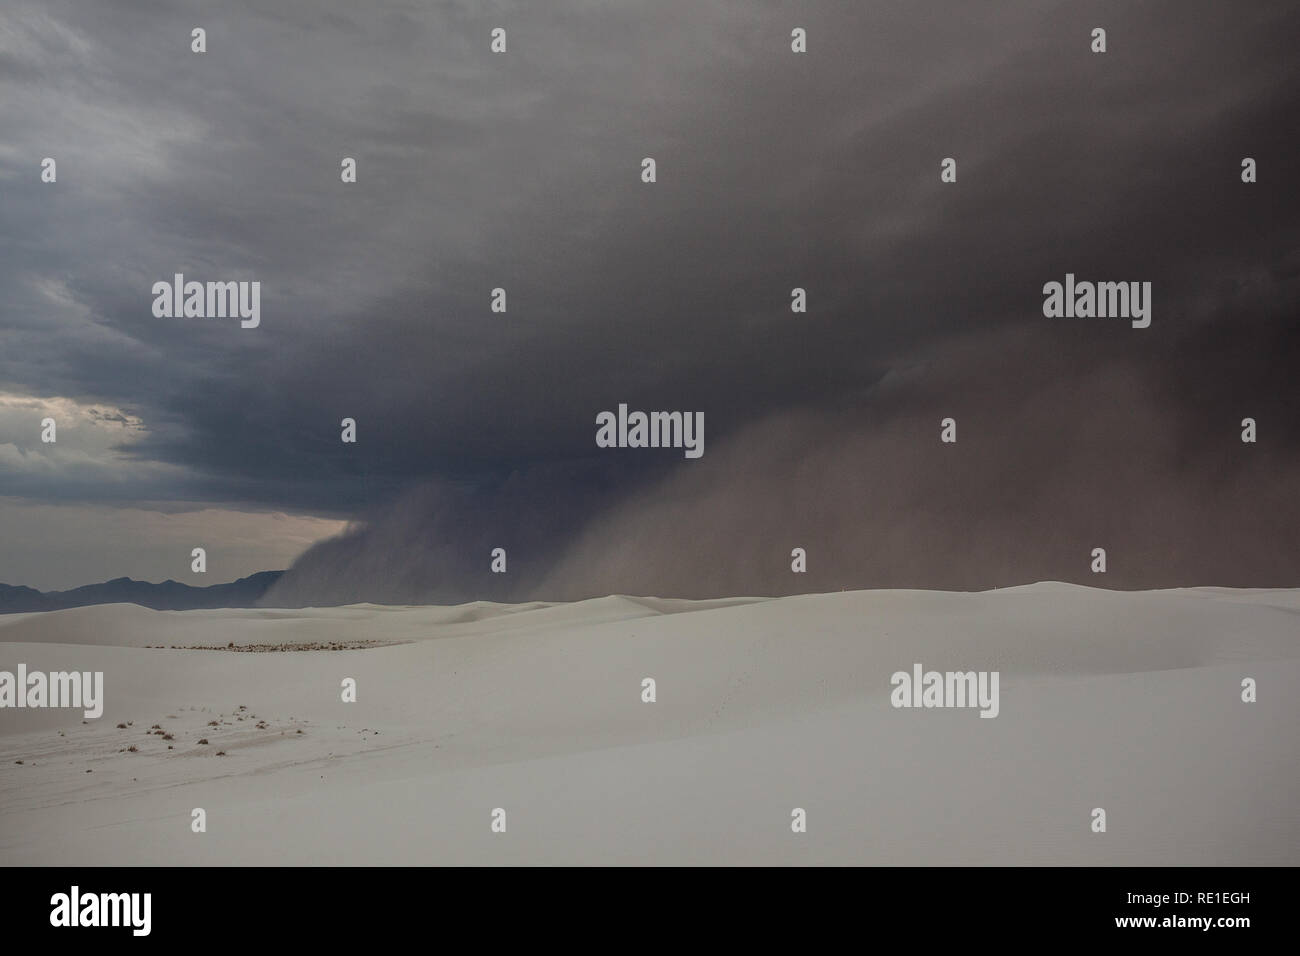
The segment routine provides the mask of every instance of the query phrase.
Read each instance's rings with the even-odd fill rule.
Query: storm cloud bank
[[[1201,584],[1296,585],[1297,317],[1300,313],[1300,86],[1293,63],[1300,11],[1290,0],[1101,2],[679,0],[595,4],[582,0],[362,4],[323,0],[222,5],[14,0],[0,15],[6,142],[0,149],[0,288],[0,515],[9,554],[57,579],[68,556],[39,550],[47,530],[5,520],[5,501],[77,508],[73,550],[89,581],[117,576],[123,536],[157,552],[149,567],[188,568],[188,550],[123,516],[141,503],[352,522],[348,533],[306,551],[271,596],[289,603],[584,597],[614,591],[692,596],[878,586],[983,587],[1053,578],[1119,587]],[[596,414],[619,407],[703,412],[706,452],[596,447]],[[1069,276],[1149,287],[1150,323],[1043,315],[1043,286]],[[152,288],[175,277],[260,284],[258,323],[154,314]],[[267,519],[260,554],[288,554],[286,529]],[[39,438],[47,408],[61,419],[58,446]],[[232,568],[230,542],[211,547],[212,567]],[[57,183],[39,179],[42,157],[58,158]],[[1096,547],[1108,551],[1106,575],[1087,571]],[[807,574],[790,573],[794,547],[807,549]],[[944,417],[956,419],[957,443],[938,441]],[[1257,419],[1258,442],[1240,442],[1244,417]],[[207,28],[206,53],[190,51],[194,27]],[[490,572],[492,549],[506,549],[507,572]],[[508,30],[508,52],[491,52],[495,28]],[[356,443],[339,441],[343,419],[356,422]],[[793,289],[806,290],[807,312],[791,312]],[[807,53],[791,50],[793,29],[806,30]],[[1107,30],[1107,52],[1092,52],[1094,29]],[[641,181],[643,159],[656,159],[656,182]],[[340,178],[344,158],[356,160],[356,182]]]

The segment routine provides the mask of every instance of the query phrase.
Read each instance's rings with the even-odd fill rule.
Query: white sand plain
[[[0,710],[0,864],[982,864],[1267,865],[1300,863],[1300,592],[1203,589],[1120,593],[1045,583],[983,593],[876,591],[703,602],[614,597],[569,604],[158,612],[126,604],[0,617],[0,670],[97,670],[105,673],[105,715],[88,723],[74,710]],[[1000,670],[1000,716],[981,720],[976,710],[893,709],[889,675],[916,662],[934,670]],[[405,642],[357,650],[268,653],[168,648],[172,645],[267,645],[334,641]],[[790,832],[793,807],[807,810],[807,833]],[[1090,832],[1093,807],[1107,810],[1107,833]],[[339,699],[344,677],[358,681],[357,703]],[[1243,677],[1258,681],[1258,702],[1241,701]],[[641,702],[642,678],[657,681],[657,703]],[[194,807],[207,811],[207,833],[190,832]],[[505,808],[507,832],[491,832],[491,813]]]

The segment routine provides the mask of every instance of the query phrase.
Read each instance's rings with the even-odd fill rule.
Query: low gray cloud
[[[613,592],[679,596],[770,595],[871,587],[982,589],[1048,579],[1127,589],[1211,585],[1244,587],[1293,586],[1300,568],[1300,459],[1294,454],[1295,400],[1279,392],[1263,400],[1208,387],[1203,418],[1195,428],[1179,417],[1184,406],[1164,402],[1170,382],[1153,378],[1131,350],[1101,349],[1076,333],[1063,351],[1059,332],[1013,330],[952,341],[917,358],[839,410],[811,407],[773,414],[650,485],[611,500],[583,495],[590,508],[561,518],[549,508],[553,499],[572,501],[541,476],[522,474],[499,493],[470,498],[416,490],[372,523],[308,550],[268,599],[295,605],[323,600],[450,603],[468,600],[571,600]],[[1219,357],[1265,376],[1270,346],[1297,354],[1294,331],[1227,347]],[[1251,446],[1240,441],[1242,409],[1257,412],[1279,440]],[[505,576],[489,571],[489,548],[505,545],[512,560]],[[957,421],[957,443],[940,443],[940,422]],[[807,553],[807,573],[791,572],[794,547]],[[1106,549],[1106,574],[1091,571],[1094,548]]]

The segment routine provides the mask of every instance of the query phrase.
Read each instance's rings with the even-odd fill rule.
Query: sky
[[[206,584],[294,564],[275,597],[286,602],[567,599],[614,592],[694,597],[877,587],[989,588],[1052,579],[1112,587],[1300,586],[1300,330],[1300,215],[1295,3],[780,0],[177,3],[10,0],[0,20],[0,582],[52,589],[123,576]],[[1065,278],[1152,282],[1152,323],[1044,317],[1042,286]],[[704,412],[706,452],[596,447],[595,416],[618,408]],[[260,281],[262,322],[154,316],[152,285],[177,273],[202,281]],[[208,574],[189,571],[193,546],[208,549]],[[357,443],[339,441],[343,417],[357,420]],[[1240,441],[1242,418],[1257,419],[1258,442]],[[792,288],[807,289],[807,313],[790,311]],[[1256,159],[1258,182],[1241,182],[1242,157]],[[939,442],[944,417],[957,421],[957,443]],[[494,547],[507,550],[507,573],[489,571]],[[1092,28],[1107,29],[1107,52],[1090,51]],[[357,182],[341,182],[342,158],[357,159]],[[41,182],[42,158],[57,160],[57,182]],[[1108,552],[1105,576],[1090,571],[1095,547]],[[807,30],[807,53],[791,52],[793,28]],[[206,29],[207,52],[191,52],[192,28]],[[57,443],[41,442],[43,418],[58,422]],[[493,28],[507,30],[506,53],[490,51]],[[791,572],[793,548],[807,551],[807,573]],[[944,158],[956,159],[957,182],[940,181]],[[642,158],[656,159],[656,182],[642,182]],[[496,287],[507,291],[506,313],[489,309]]]

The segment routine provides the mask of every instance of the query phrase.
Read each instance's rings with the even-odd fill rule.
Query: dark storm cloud
[[[303,593],[399,599],[578,594],[606,590],[715,593],[887,584],[975,586],[1071,575],[1077,550],[1101,520],[1155,514],[1141,574],[1122,562],[1114,583],[1224,581],[1232,520],[1203,521],[1217,487],[1236,481],[1229,512],[1244,520],[1292,479],[1299,415],[1286,381],[1296,367],[1297,239],[1293,4],[1149,3],[568,3],[191,6],[20,4],[5,16],[6,148],[1,155],[5,303],[0,388],[109,403],[146,423],[130,454],[178,468],[172,495],[365,517],[372,524],[307,556],[297,578]],[[594,414],[617,405],[706,411],[705,459],[594,449]],[[1152,281],[1153,327],[1042,318],[1040,287],[1070,271],[1084,278]],[[149,286],[179,271],[194,279],[260,279],[263,324],[153,318]],[[823,542],[807,581],[790,581],[790,539]],[[485,548],[514,542],[509,587],[486,578]],[[1257,569],[1296,577],[1295,552],[1263,542]],[[1244,462],[1236,424],[1248,413],[1261,419],[1262,442]],[[960,452],[937,445],[939,410],[961,422]],[[43,187],[34,174],[42,155],[59,158],[59,184]],[[1295,539],[1294,510],[1254,537]],[[507,27],[510,53],[490,55],[487,31]],[[789,53],[791,27],[808,28],[810,53]],[[789,313],[791,287],[808,288],[809,314]],[[1243,155],[1260,161],[1260,183],[1239,183]],[[1088,52],[1091,27],[1108,29],[1110,53]],[[341,417],[358,419],[358,445],[338,442]],[[339,183],[341,157],[358,158],[359,183]],[[191,27],[207,27],[209,53],[189,53]],[[958,184],[938,182],[942,157],[958,158]],[[641,157],[657,158],[659,183],[639,183]],[[508,315],[487,311],[494,286],[508,289]],[[53,479],[46,494],[93,495]],[[1169,578],[1150,568],[1177,545]],[[1076,523],[1056,550],[1061,515]]]

